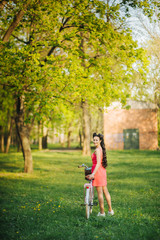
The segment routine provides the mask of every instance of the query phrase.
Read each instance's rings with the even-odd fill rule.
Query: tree
[[[29,8],[26,15],[23,16],[23,21],[19,22],[19,26],[15,30],[10,39],[5,48],[1,49],[1,67],[1,84],[5,89],[6,93],[11,91],[16,107],[16,113],[15,117],[16,125],[22,148],[25,163],[24,172],[32,172],[33,170],[32,158],[29,139],[31,129],[35,119],[39,119],[41,114],[45,114],[56,102],[59,97],[60,92],[62,92],[65,84],[65,80],[62,76],[57,62],[60,62],[61,58],[58,56],[51,56],[47,53],[48,57],[45,56],[45,61],[43,61],[43,51],[45,44],[47,45],[48,40],[42,41],[45,39],[40,38],[40,34],[44,34],[46,31],[46,21],[44,15],[42,18],[42,27],[40,28],[39,20],[43,14],[46,6],[46,4],[42,5],[41,7],[35,3],[29,4]],[[7,20],[7,14],[14,16],[18,8],[20,12],[21,1],[16,1],[15,5],[11,3],[10,8],[4,8],[4,13],[2,20],[4,28]],[[55,21],[57,15],[56,11],[56,15],[50,14],[50,27],[54,29],[51,33],[50,37],[51,39],[52,34],[57,28],[60,25],[59,20]],[[47,33],[44,37],[48,39]],[[57,42],[56,36],[53,37]],[[53,5],[57,3],[53,1]],[[38,11],[42,8],[40,12]]]
[[[60,100],[81,102],[85,113],[88,105],[98,102],[100,107],[110,102],[113,98],[120,98],[125,99],[128,83],[131,77],[132,71],[132,64],[137,60],[141,61],[142,50],[137,49],[137,45],[133,42],[129,31],[120,27],[123,22],[123,18],[119,14],[120,4],[109,5],[109,1],[106,2],[94,0],[70,1],[71,0],[27,1],[23,2],[19,0],[7,2],[4,6],[4,3],[1,19],[3,36],[1,42],[1,86],[5,89],[6,93],[11,91],[13,100],[15,104],[15,118],[18,135],[21,143],[25,163],[24,172],[32,172],[33,168],[29,137],[34,121],[41,121],[44,115],[47,117],[54,106],[59,104]],[[88,140],[86,148],[89,149]],[[90,137],[87,132],[87,139]],[[84,128],[88,131],[88,127]]]
[[[88,17],[92,16],[92,22],[88,20],[89,24],[85,25],[86,18],[85,14],[81,19],[81,24],[86,27],[81,28],[77,31],[77,35],[79,42],[77,59],[71,60],[75,70],[76,82],[74,89],[74,92],[79,92],[77,97],[81,103],[83,114],[83,137],[84,141],[83,150],[83,155],[90,155],[90,138],[89,113],[89,109],[88,105],[98,103],[100,107],[102,107],[109,104],[112,99],[121,98],[123,102],[128,94],[127,88],[133,72],[134,72],[132,65],[137,61],[141,61],[143,53],[143,49],[137,49],[137,44],[132,40],[129,30],[121,29],[115,21],[118,17],[120,23],[124,22],[118,14],[119,6],[110,6],[107,4],[101,3],[98,7],[98,16],[92,12]],[[76,80],[80,78],[80,83]]]
[[[138,30],[133,28],[133,33],[134,35],[138,35],[139,38],[144,40],[141,43],[146,52],[146,54],[149,64],[148,71],[145,79],[143,78],[142,77],[141,72],[136,72],[133,79],[131,87],[133,89],[132,94],[133,99],[137,99],[145,101],[152,102],[156,104],[158,112],[158,138],[160,138],[160,110],[159,112],[160,106],[160,56],[159,58],[160,53],[160,49],[159,45],[160,39],[160,26],[159,22],[160,10],[158,7],[156,7],[153,15],[150,19],[145,17],[142,13],[137,13],[136,18],[137,25],[138,27],[139,25]]]

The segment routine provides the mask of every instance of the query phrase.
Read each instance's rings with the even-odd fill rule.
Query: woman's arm
[[[100,166],[101,162],[101,156],[100,149],[96,149],[96,151],[97,163],[95,168],[92,174],[90,175],[88,175],[89,180],[90,179],[93,179],[95,174]]]

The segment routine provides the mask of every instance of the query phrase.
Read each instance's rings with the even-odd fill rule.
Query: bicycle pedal
[[[84,203],[79,206],[86,206],[86,204]]]
[[[94,202],[93,205],[93,206],[97,206],[98,204],[98,202]]]

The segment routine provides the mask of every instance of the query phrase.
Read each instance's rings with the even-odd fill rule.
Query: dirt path
[[[47,149],[45,150],[41,150],[41,152],[72,152],[75,151],[73,152],[82,151],[81,149]]]

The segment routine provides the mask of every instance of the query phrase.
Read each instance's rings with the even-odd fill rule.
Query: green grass
[[[1,228],[0,239],[5,240],[16,240],[20,239],[31,240],[89,240],[99,239],[104,240],[160,240],[160,234],[158,213],[159,201],[159,168],[160,152],[146,151],[114,151],[108,152],[108,160],[109,164],[107,171],[108,188],[112,198],[112,203],[115,215],[111,217],[100,218],[96,217],[99,210],[99,206],[94,206],[92,215],[89,220],[85,220],[85,207],[80,205],[83,201],[83,184],[85,183],[83,170],[76,167],[81,163],[85,163],[91,166],[91,161],[89,157],[83,157],[80,151],[74,152],[45,152],[33,151],[34,167],[34,174],[23,174],[23,159],[21,153],[0,154],[1,168],[0,173],[1,179],[0,183],[1,189],[0,217],[1,221],[0,228]],[[105,209],[107,213],[107,205],[105,201]],[[95,192],[95,199],[97,202],[97,195]]]

